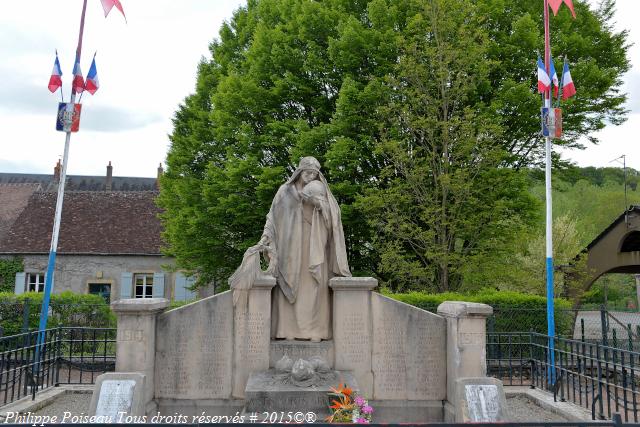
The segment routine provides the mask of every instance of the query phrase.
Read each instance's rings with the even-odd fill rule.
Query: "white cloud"
[[[208,44],[217,36],[221,21],[230,19],[234,10],[245,4],[247,0],[123,0],[128,24],[115,8],[105,20],[99,0],[90,0],[88,4],[81,66],[86,74],[95,50],[101,87],[95,96],[84,95],[81,131],[73,135],[69,164],[69,174],[103,174],[105,165],[111,160],[116,174],[134,176],[154,176],[158,163],[164,161],[169,143],[167,136],[172,130],[171,119],[180,102],[194,90],[197,65],[202,56],[208,56]],[[58,49],[65,82],[64,93],[68,99],[82,0],[49,1],[22,0],[4,3],[0,17],[0,128],[2,132],[0,154],[0,171],[17,170],[30,173],[49,173],[63,150],[64,134],[55,131],[55,115],[59,94],[48,94],[47,85],[54,58],[54,50]],[[598,134],[603,142],[597,147],[589,147],[583,151],[563,151],[563,155],[581,165],[600,165],[612,158],[626,153],[630,167],[640,169],[640,149],[633,141],[640,132],[640,120],[634,115],[621,127],[609,127]],[[617,0],[617,29],[630,29],[632,70],[625,78],[625,88],[629,93],[628,109],[640,113],[640,30],[633,27],[640,13],[640,0]]]

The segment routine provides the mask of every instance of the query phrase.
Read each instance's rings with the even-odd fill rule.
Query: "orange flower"
[[[351,396],[352,392],[352,389],[347,386],[346,384],[340,383],[337,389],[332,387],[331,386],[331,391],[336,394],[340,395]]]

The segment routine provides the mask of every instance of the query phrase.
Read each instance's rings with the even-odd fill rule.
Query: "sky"
[[[246,4],[246,0],[121,0],[128,21],[114,8],[105,20],[100,0],[88,0],[81,65],[85,77],[95,51],[100,87],[94,95],[83,93],[80,132],[72,134],[67,173],[73,175],[104,175],[109,162],[113,164],[115,176],[155,176],[158,165],[165,162],[174,114],[183,99],[194,91],[198,63],[204,57],[209,57],[208,44],[217,37],[221,22],[230,20],[234,10]],[[0,146],[0,172],[35,173],[52,173],[55,163],[63,156],[65,133],[55,131],[57,104],[61,99],[60,91],[51,95],[47,87],[57,49],[63,73],[63,95],[68,102],[82,4],[82,0],[49,1],[43,0],[21,0],[4,3],[0,17]],[[629,29],[632,46],[629,51],[633,69],[625,76],[624,90],[629,94],[627,122],[620,126],[609,126],[595,135],[602,140],[599,146],[589,145],[586,150],[563,150],[562,156],[582,166],[618,166],[618,162],[612,160],[625,154],[627,166],[640,170],[640,146],[637,140],[640,133],[640,28],[633,29],[632,21],[640,15],[640,0],[617,0],[616,29]],[[575,81],[578,92],[581,83]]]

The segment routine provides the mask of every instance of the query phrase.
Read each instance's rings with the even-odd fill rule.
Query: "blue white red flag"
[[[538,92],[543,93],[549,90],[551,85],[551,80],[549,76],[546,71],[544,64],[538,55],[537,65],[538,69],[537,68],[538,78]]]
[[[81,93],[84,91],[85,87],[84,80],[82,74],[82,73],[79,62],[75,62],[73,73],[74,75],[72,86],[73,91],[77,93]]]
[[[48,88],[52,93],[59,89],[62,85],[62,78],[61,80],[62,73],[58,57],[56,49],[56,56],[48,86]]]
[[[557,73],[555,69],[554,63],[552,58],[550,58],[550,72],[551,80],[553,84],[553,93],[554,97],[557,97],[558,93],[559,85],[559,81]]]
[[[122,4],[121,4],[119,0],[101,0],[105,16],[106,17],[114,6],[122,13],[126,21],[126,16],[123,10]]]
[[[563,71],[562,82],[562,99],[565,100],[575,95],[576,91],[569,68],[568,64],[569,63],[565,62]]]
[[[91,95],[95,94],[99,87],[99,82],[96,65],[95,60],[95,54],[89,71],[86,79],[85,88]]]

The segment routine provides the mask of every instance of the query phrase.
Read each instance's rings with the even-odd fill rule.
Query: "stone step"
[[[272,340],[270,344],[270,354],[269,367],[274,368],[277,361],[281,359],[285,354],[295,362],[298,358],[308,360],[314,356],[319,356],[326,360],[332,369],[334,366],[334,349],[333,340],[328,340],[319,342],[315,342],[298,340]]]

